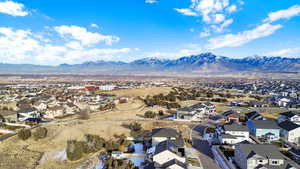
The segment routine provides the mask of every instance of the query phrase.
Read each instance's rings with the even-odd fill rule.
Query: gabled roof
[[[167,168],[175,164],[185,169],[187,168],[187,165],[181,162],[176,159],[172,159],[174,160],[171,160],[167,162],[162,165],[162,168]]]
[[[280,123],[279,122],[279,127],[280,127],[285,130],[290,131],[300,127],[300,125],[299,125],[288,120],[284,121]]]
[[[165,137],[169,138],[173,137],[175,138],[180,136],[180,135],[177,131],[177,130],[170,128],[155,128],[157,129],[153,129],[152,132],[152,137]]]
[[[223,127],[225,131],[248,131],[248,127],[243,125],[236,124],[233,124],[229,125],[224,125]]]
[[[252,112],[246,113],[245,116],[248,120],[252,120],[258,117],[259,116],[261,116],[258,112],[254,111]]]
[[[179,147],[174,143],[170,140],[166,140],[161,142],[156,146],[155,151],[154,155],[155,153],[155,155],[167,150],[175,154],[178,154],[179,155],[178,149]]]
[[[224,139],[236,139],[238,137],[228,134],[221,134],[221,137]]]
[[[254,120],[252,121],[255,127],[259,129],[280,129],[280,128],[275,121],[271,120]]]
[[[241,151],[246,155],[247,159],[252,157],[256,155],[261,156],[265,158],[274,159],[284,159],[284,158],[283,154],[281,154],[277,147],[273,145],[269,144],[239,144],[240,148]]]
[[[238,113],[237,112],[233,110],[230,110],[225,112],[224,111],[223,116],[228,116],[234,114],[234,115],[238,115]]]
[[[21,109],[16,113],[30,113],[36,111],[37,111],[37,109],[33,107],[28,108]]]
[[[286,112],[280,113],[280,115],[290,118],[296,116],[294,115],[299,115],[300,113],[298,112],[293,111],[290,111]]]

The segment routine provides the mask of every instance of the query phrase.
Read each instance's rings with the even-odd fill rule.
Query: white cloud
[[[67,43],[66,44],[65,46],[71,49],[78,50],[82,50],[83,48],[81,44],[79,42],[75,41],[71,41]]]
[[[254,40],[257,39],[264,37],[269,36],[276,32],[276,31],[284,26],[280,25],[281,24],[274,25],[271,23],[282,19],[289,19],[300,14],[300,5],[296,5],[284,10],[280,10],[275,12],[269,13],[268,18],[264,19],[262,24],[251,30],[247,30],[236,34],[227,34],[213,38],[212,38],[208,40],[209,44],[206,47],[210,49],[216,49],[226,47],[234,47],[241,46]],[[234,21],[230,20],[225,20],[219,27],[215,26],[216,25],[210,26],[217,32],[222,32],[224,28],[225,28],[229,25]],[[283,54],[286,52],[294,51],[291,49],[285,49],[276,52]]]
[[[185,48],[179,49],[175,50],[177,51],[167,52],[147,52],[142,55],[144,56],[157,58],[166,59],[176,59],[185,56],[195,55],[204,52],[206,52],[201,46],[200,44],[192,43],[190,44],[185,45]]]
[[[228,34],[213,38],[212,38],[208,40],[209,44],[208,43],[207,48],[212,49],[216,49],[226,47],[234,47],[241,46],[254,40],[257,39],[271,35],[279,29],[282,28],[282,25],[276,24],[278,25],[274,25],[267,23],[260,25],[257,27],[251,30],[247,30],[236,34]]]
[[[226,28],[233,23],[233,19],[228,19],[226,20],[222,23],[223,24],[216,26],[218,25],[212,25],[211,28],[217,32],[222,33],[224,30]]]
[[[282,49],[275,51],[269,52],[262,55],[273,56],[277,56],[292,57],[300,57],[300,47],[296,47],[298,48],[290,48]]]
[[[300,5],[295,5],[287,9],[281,10],[275,12],[269,13],[268,17],[265,20],[264,18],[264,22],[270,22],[268,23],[274,22],[281,19],[289,19],[295,16],[300,15]]]
[[[227,11],[231,13],[237,11],[237,6],[236,5],[232,5],[227,8],[226,9]]]
[[[94,28],[99,28],[99,26],[97,24],[93,23],[89,25]]]
[[[202,38],[207,37],[211,35],[210,30],[210,29],[205,28],[203,32],[200,33],[200,38]]]
[[[27,63],[49,65],[54,65],[64,63],[81,63],[85,61],[102,60],[102,59],[107,60],[112,59],[116,57],[123,56],[128,53],[136,51],[135,49],[127,48],[95,48],[85,47],[78,41],[72,40],[60,45],[56,44],[50,40],[48,41],[42,41],[42,35],[36,36],[36,33],[29,30],[16,29],[4,27],[0,27],[0,60],[10,63]]]
[[[120,39],[119,37],[111,35],[103,35],[99,33],[88,32],[86,28],[81,27],[77,26],[68,26],[62,25],[64,26],[58,26],[54,28],[61,36],[65,38],[68,36],[75,40],[76,40],[80,41],[82,45],[91,46],[89,45],[94,45],[101,42],[105,42],[107,45],[111,45],[114,43],[119,41]]]
[[[231,4],[229,0],[191,0],[191,5],[187,8],[183,8],[179,9],[177,8],[173,9],[175,10],[183,15],[201,17],[203,22],[207,25],[206,26],[203,31],[203,36],[208,36],[207,32],[211,32],[210,33],[209,35],[213,33],[214,32],[222,32],[224,28],[228,27],[229,25],[233,23],[233,19],[230,18],[231,14],[237,11],[238,10],[238,6],[242,5],[241,1],[234,1],[236,2]],[[209,29],[209,31],[206,30]]]
[[[216,24],[223,22],[225,20],[225,16],[222,14],[216,14],[215,17],[215,23],[218,23]]]
[[[145,0],[145,4],[146,3],[152,4],[157,3],[157,0]]]
[[[23,4],[11,1],[2,1],[4,2],[0,2],[0,13],[9,14],[7,15],[16,16],[27,16],[29,13],[23,8],[25,8]]]
[[[198,14],[190,9],[188,8],[183,8],[181,9],[175,8],[176,11],[184,15],[191,16],[198,16]]]

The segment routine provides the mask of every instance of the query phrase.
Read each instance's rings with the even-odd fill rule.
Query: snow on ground
[[[134,153],[137,154],[144,154],[145,153],[143,149],[143,144],[141,143],[134,143],[134,151],[135,149]]]
[[[61,150],[63,151],[58,152],[56,156],[55,155],[55,159],[62,161],[67,160],[67,157],[66,150]]]
[[[128,159],[133,162],[135,166],[139,167],[140,168],[142,163],[146,160],[143,158],[136,157],[132,157]]]
[[[98,163],[94,166],[91,168],[89,169],[103,169],[104,167],[104,165],[102,161],[98,161],[100,162]]]
[[[134,154],[145,154],[145,151],[143,149],[143,144],[141,143],[134,143],[134,150],[135,148]],[[130,157],[129,160],[133,162],[136,167],[137,165],[140,169],[142,163],[146,160],[144,158],[136,157]]]

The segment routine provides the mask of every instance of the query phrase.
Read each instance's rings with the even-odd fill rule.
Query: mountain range
[[[85,62],[81,64],[63,64],[56,66],[47,66],[27,64],[12,64],[0,63],[0,74],[9,73],[58,73],[81,74],[104,74],[115,75],[150,74],[160,74],[164,73],[165,75],[180,74],[190,74],[194,75],[203,74],[219,74],[248,72],[269,73],[296,73],[300,72],[300,58],[273,57],[261,56],[254,56],[236,59],[227,57],[214,55],[213,53],[203,53],[201,54],[178,58],[173,60],[169,59],[147,58],[133,61],[128,63],[119,61],[95,61]]]

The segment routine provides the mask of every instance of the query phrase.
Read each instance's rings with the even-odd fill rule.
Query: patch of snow
[[[96,165],[89,169],[104,169],[104,163],[101,161],[99,161]]]
[[[144,154],[143,145],[142,143],[135,143],[133,144],[134,146],[134,153],[137,154]]]
[[[57,160],[63,161],[68,159],[67,158],[66,150],[61,150],[63,151],[58,152],[56,156],[54,158]]]
[[[135,157],[132,157],[128,159],[133,162],[135,166],[136,166],[140,168],[142,164],[145,160],[144,158]]]

